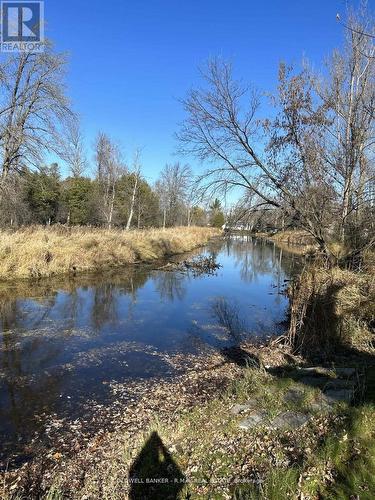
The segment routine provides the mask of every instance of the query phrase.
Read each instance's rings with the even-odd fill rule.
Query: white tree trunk
[[[113,213],[114,209],[115,191],[115,186],[113,186],[112,192],[112,196],[111,198],[109,214],[108,221],[108,229],[111,229],[112,227]]]
[[[129,215],[126,226],[126,228],[127,232],[130,228],[134,212],[135,201],[138,184],[138,171],[136,174],[135,181],[133,189],[132,197],[131,202]]]

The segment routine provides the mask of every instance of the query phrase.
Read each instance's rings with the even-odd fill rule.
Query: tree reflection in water
[[[218,297],[213,301],[212,308],[213,315],[217,320],[219,325],[225,328],[228,334],[228,337],[233,340],[234,343],[240,343],[243,338],[245,331],[245,324],[244,320],[240,318],[240,314],[238,305],[231,303],[223,297]]]
[[[0,287],[0,440],[5,443],[0,453],[5,457],[13,450],[23,449],[37,428],[43,436],[44,418],[55,412],[59,417],[78,418],[82,413],[88,399],[104,404],[111,400],[110,381],[123,382],[151,377],[171,376],[171,364],[165,361],[163,353],[205,352],[210,349],[221,349],[239,344],[243,339],[257,331],[266,331],[284,317],[287,300],[280,293],[285,278],[289,278],[299,261],[270,244],[249,238],[233,238],[212,242],[203,253],[223,265],[216,275],[202,276],[196,279],[187,273],[155,271],[149,266],[141,266],[113,272],[71,278],[42,280],[29,284],[24,282]],[[186,260],[186,255],[177,259]]]
[[[166,272],[158,271],[153,274],[153,280],[155,284],[155,287],[159,294],[161,300],[167,300],[172,302],[176,300],[182,301],[186,293],[186,286],[189,280],[190,280],[190,276],[178,272],[174,272],[168,271]]]

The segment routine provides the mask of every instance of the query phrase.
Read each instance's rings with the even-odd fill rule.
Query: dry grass
[[[51,227],[34,226],[12,232],[8,231],[0,231],[0,280],[9,280],[17,278],[32,278],[47,277],[64,274],[107,269],[142,261],[150,261],[171,255],[186,252],[206,243],[212,237],[220,233],[216,230],[211,228],[191,227],[182,227],[166,229],[157,229],[126,232],[122,230],[112,230],[78,227],[55,226]]]
[[[209,371],[199,369],[199,374],[192,372],[183,385],[170,392],[164,383],[156,407],[146,401],[147,416],[133,433],[123,428],[113,433],[99,435],[84,449],[71,459],[59,458],[54,468],[40,478],[42,486],[34,497],[25,486],[33,483],[9,478],[4,482],[3,499],[42,498],[46,500],[85,499],[151,498],[163,500],[167,498],[236,499],[283,500],[295,498],[357,498],[357,493],[361,492],[361,498],[373,498],[375,464],[374,460],[375,440],[373,420],[374,406],[370,403],[362,403],[354,409],[341,404],[329,415],[315,413],[307,426],[294,431],[275,431],[261,427],[246,431],[239,430],[238,423],[245,415],[234,416],[230,410],[234,404],[256,399],[272,416],[287,410],[304,412],[310,400],[316,396],[317,388],[302,385],[306,395],[302,402],[285,402],[285,396],[288,390],[296,387],[296,382],[288,377],[280,379],[260,370],[217,365]],[[136,477],[144,478],[169,478],[169,485],[136,484],[133,493],[128,492],[132,487],[128,480],[135,464],[142,458]],[[156,455],[150,443],[151,436],[156,434],[160,442]],[[198,384],[204,388],[199,399],[192,389]],[[173,480],[183,477],[182,485],[176,488]],[[194,403],[187,405],[191,393]],[[209,387],[202,383],[202,378],[209,382]],[[145,399],[154,398],[155,391]],[[222,384],[221,376],[228,383]],[[37,467],[34,474],[41,474]]]
[[[290,334],[291,340],[295,346],[306,354],[327,353],[335,352],[338,348],[355,349],[373,351],[374,347],[372,341],[375,316],[375,274],[368,269],[364,272],[358,273],[336,267],[331,269],[324,269],[316,265],[311,265],[305,269],[291,290],[291,319]]]
[[[272,235],[268,233],[256,233],[256,236],[267,240],[275,242],[276,245],[282,249],[294,254],[303,256],[309,254],[314,254],[317,249],[316,243],[311,235],[306,232],[302,230],[289,230],[285,231],[280,231],[276,234]]]
[[[285,243],[289,245],[302,245],[307,246],[313,248],[316,244],[314,238],[310,234],[305,231],[301,230],[289,230],[285,231],[281,231],[277,233],[270,238],[277,243]]]

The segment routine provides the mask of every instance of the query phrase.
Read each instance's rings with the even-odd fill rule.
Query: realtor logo
[[[21,2],[13,1],[1,1],[1,51],[6,52],[43,52],[44,43],[44,3],[40,1],[26,1]]]

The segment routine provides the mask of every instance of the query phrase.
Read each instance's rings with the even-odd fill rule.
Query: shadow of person
[[[177,499],[179,493],[183,488],[185,481],[185,477],[164,445],[157,432],[154,431],[147,440],[139,454],[132,465],[129,472],[129,481],[130,487],[129,500],[147,500],[151,499],[156,500],[168,500]]]

